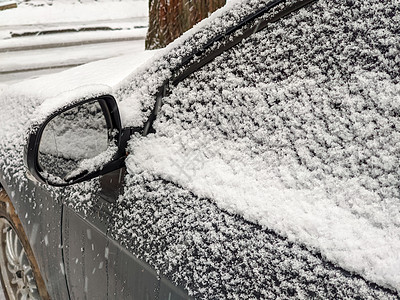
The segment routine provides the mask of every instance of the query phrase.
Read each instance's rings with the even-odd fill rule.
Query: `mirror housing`
[[[55,186],[66,186],[85,181],[123,167],[126,156],[125,148],[130,135],[130,129],[124,130],[122,129],[120,116],[115,99],[109,95],[102,96],[81,101],[62,108],[53,113],[43,122],[33,127],[29,136],[24,155],[25,163],[29,177],[33,177],[40,182]],[[57,165],[57,162],[61,161],[65,162],[68,158],[60,157],[58,151],[56,137],[54,143],[57,151],[57,155],[49,154],[54,160],[47,165],[55,170],[59,169],[61,172],[54,175],[48,172],[43,165],[43,152],[41,146],[43,136],[47,134],[47,125],[54,130],[50,132],[54,135],[63,131],[56,129],[63,126],[56,126],[66,124],[59,121],[66,120],[75,110],[79,112],[76,119],[66,121],[67,125],[72,125],[79,130],[82,129],[76,122],[82,119],[82,109],[85,113],[85,106],[89,106],[92,104],[99,108],[97,113],[103,114],[101,119],[105,123],[99,125],[104,126],[106,134],[106,141],[101,143],[107,148],[101,153],[87,153],[88,156],[83,157],[79,164],[85,166],[90,159],[98,162],[94,167],[84,169],[75,165],[75,171],[73,168],[70,172],[61,169],[66,166]],[[91,134],[89,129],[89,133],[85,135],[83,140],[85,140],[97,143],[95,134]],[[71,151],[92,152],[85,149],[76,149],[72,147]],[[68,144],[68,134],[63,141],[63,145]],[[69,172],[68,176],[57,176],[61,173]],[[48,138],[44,137],[44,145]],[[102,154],[108,152],[106,156]]]

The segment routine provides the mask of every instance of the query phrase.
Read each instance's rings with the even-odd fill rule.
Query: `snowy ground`
[[[50,1],[33,0],[28,2],[23,1],[19,4],[17,9],[10,9],[2,12],[0,22],[1,26],[14,26],[18,27],[22,25],[34,25],[43,26],[44,24],[53,23],[78,22],[83,21],[83,22],[103,20],[128,19],[134,17],[143,17],[148,15],[147,10],[148,1],[138,0],[103,0],[93,1],[63,0],[51,1],[52,5],[46,5],[45,3]]]
[[[137,52],[143,50],[144,44],[143,40],[139,40],[137,41],[124,41],[113,43],[97,43],[86,45],[83,47],[79,45],[75,46],[62,47],[52,48],[44,50],[43,49],[19,51],[8,53],[0,53],[0,61],[2,62],[0,66],[0,72],[5,73],[9,73],[17,71],[30,71],[34,70],[55,68],[62,67],[74,66],[86,63],[90,60],[97,60],[120,55]],[[90,58],[87,57],[87,53],[90,53]]]
[[[75,66],[92,61],[125,54],[130,54],[144,49],[144,39],[147,29],[147,0],[129,0],[71,1],[61,0],[56,2],[35,0],[30,2],[20,1],[17,9],[10,9],[0,12],[0,90],[8,85],[24,79],[59,71],[69,67]]]
[[[100,59],[144,51],[144,38],[147,30],[148,4],[147,0],[56,0],[32,0],[30,1],[18,1],[18,8],[0,11],[0,91],[10,84],[29,78],[61,71],[81,64]],[[0,288],[0,300],[6,299]]]

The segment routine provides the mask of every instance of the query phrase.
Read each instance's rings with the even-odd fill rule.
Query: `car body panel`
[[[195,202],[213,202],[219,210],[213,217],[218,220],[223,210],[261,226],[257,232],[266,240],[278,241],[264,229],[268,228],[292,241],[304,245],[311,252],[301,254],[314,258],[325,272],[333,271],[334,267],[326,262],[360,274],[364,278],[393,289],[400,284],[398,270],[399,260],[398,199],[399,87],[399,46],[398,24],[391,19],[400,7],[375,1],[373,14],[358,1],[320,1],[250,37],[180,83],[163,100],[155,122],[155,133],[144,137],[134,136],[128,148],[130,153],[126,162],[130,180],[120,201],[126,218],[117,210],[114,214],[122,220],[114,230],[116,235],[124,231],[124,236],[117,237],[140,255],[156,253],[152,264],[179,282],[183,280],[188,289],[200,298],[225,297],[227,292],[239,297],[270,298],[301,293],[307,298],[316,297],[294,273],[309,269],[294,259],[266,252],[255,259],[252,250],[264,242],[241,238],[247,234],[232,224],[246,223],[236,220],[229,225],[219,224],[207,219],[216,229],[206,224],[193,229],[189,223],[203,222]],[[366,297],[375,293],[381,297],[395,297],[390,291],[369,286],[364,289],[352,279],[353,290],[346,284],[338,284],[335,292],[329,290],[329,280],[314,269],[316,281],[326,288],[325,297],[348,294],[352,297]],[[274,269],[275,260],[284,259],[291,268],[272,281],[270,289],[266,289],[269,268]],[[236,232],[231,239],[242,242],[232,246],[223,235]],[[249,286],[242,289],[231,278],[239,278]],[[187,204],[180,198],[189,197],[191,192],[197,198]],[[298,291],[289,291],[286,276],[291,278],[290,286],[300,287]],[[169,181],[177,185],[166,188],[157,180]],[[152,247],[146,246],[146,236],[156,244]],[[249,270],[259,270],[261,275],[248,275]],[[379,163],[387,160],[394,163],[384,167]],[[349,274],[338,272],[341,282]],[[190,193],[176,191],[178,186]],[[247,247],[240,248],[240,244],[248,242]],[[312,252],[317,248],[321,257]],[[208,237],[215,234],[215,241]],[[234,265],[238,270],[230,272]]]
[[[111,241],[109,245],[108,260],[109,258],[109,267],[108,271],[110,275],[109,282],[109,299],[158,299],[159,281],[159,277],[152,267],[142,262],[126,250],[121,248],[120,245],[113,241]]]
[[[16,186],[9,182],[5,183],[1,183],[12,200],[13,204],[23,226],[40,269],[44,281],[51,297],[55,299],[69,299],[67,289],[63,267],[63,261],[61,235],[61,224],[62,204],[44,188],[35,184],[34,182],[28,181],[24,186],[22,191],[17,190],[11,190],[7,187]]]
[[[101,211],[95,208],[83,217],[68,207],[64,207],[63,214],[63,230],[64,262],[70,296],[73,299],[98,299],[107,298],[108,292],[108,272],[104,271],[109,269],[108,264],[109,262],[105,255],[108,248],[108,239],[106,235],[108,224],[107,218]]]

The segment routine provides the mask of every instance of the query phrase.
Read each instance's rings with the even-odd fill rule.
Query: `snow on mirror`
[[[43,131],[39,147],[38,161],[42,170],[41,175],[48,181],[62,184],[70,182],[91,172],[97,171],[103,164],[109,160],[116,151],[115,146],[109,146],[109,135],[107,123],[101,106],[98,101],[91,101],[76,106],[59,114],[49,121]]]

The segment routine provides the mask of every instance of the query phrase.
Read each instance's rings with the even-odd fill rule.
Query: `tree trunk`
[[[154,49],[164,47],[174,40],[194,25],[225,4],[226,0],[149,0],[149,27],[146,39],[146,49]]]

